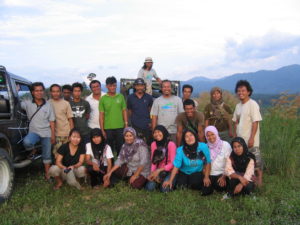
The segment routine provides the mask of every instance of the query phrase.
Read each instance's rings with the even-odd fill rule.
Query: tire
[[[0,148],[0,203],[2,203],[10,198],[11,195],[13,190],[14,182],[14,169],[13,164],[9,155],[3,148]]]

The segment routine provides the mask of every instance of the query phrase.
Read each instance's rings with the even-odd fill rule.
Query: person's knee
[[[150,181],[149,180],[146,184],[145,189],[148,191],[154,191],[156,188],[156,182]]]
[[[32,142],[31,138],[27,135],[23,140],[23,145],[25,148],[26,149],[30,149],[34,148],[34,144],[36,144]]]
[[[87,173],[86,172],[86,168],[83,166],[79,166],[81,167],[77,168],[75,173],[76,177],[80,178],[85,177]]]
[[[49,172],[49,176],[54,177],[60,176],[61,170],[58,166],[54,165],[50,167]]]

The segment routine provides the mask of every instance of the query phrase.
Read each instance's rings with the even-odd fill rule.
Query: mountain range
[[[295,93],[300,93],[300,65],[295,64],[280,68],[276,70],[261,70],[256,72],[244,73],[239,73],[228,76],[218,79],[211,79],[201,76],[190,79],[186,81],[182,81],[181,85],[187,84],[191,84],[194,88],[194,94],[200,93],[205,91],[209,91],[212,87],[217,86],[229,91],[234,92],[236,82],[239,80],[248,80],[251,84],[253,88],[255,94],[278,94],[282,92]]]

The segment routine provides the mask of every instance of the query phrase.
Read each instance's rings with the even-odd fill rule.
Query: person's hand
[[[246,185],[250,182],[248,180],[241,176],[239,179],[241,183],[243,186],[248,186]]]
[[[237,194],[241,192],[243,188],[243,186],[240,182],[235,188],[234,190],[234,194]]]
[[[67,168],[73,170],[74,168],[74,166],[70,166]]]
[[[105,131],[103,130],[105,129],[102,129],[102,133],[105,139],[107,139],[107,135]]]
[[[248,141],[248,148],[252,148],[254,145],[254,138],[250,138]]]
[[[226,178],[224,175],[222,176],[217,180],[219,181],[217,181],[220,186],[221,187],[225,187],[226,185]]]
[[[162,184],[163,188],[165,188],[169,187],[171,190],[173,185],[172,182],[169,180],[168,180],[166,181]]]
[[[99,172],[100,171],[99,166],[95,163],[93,163],[93,170]]]
[[[149,181],[153,181],[155,178],[154,173],[153,175],[153,171],[147,178]]]
[[[55,135],[51,135],[51,143],[53,146],[56,142],[56,140]]]
[[[205,187],[206,187],[210,186],[211,182],[209,178],[210,177],[204,177],[203,182]]]
[[[134,182],[137,178],[137,176],[136,175],[132,175],[130,178],[129,183],[131,184],[135,183]]]
[[[103,186],[105,187],[109,187],[110,183],[110,178],[111,174],[110,173],[106,174],[103,178]]]

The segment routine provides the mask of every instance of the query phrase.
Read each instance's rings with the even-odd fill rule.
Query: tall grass
[[[279,99],[274,100],[274,105],[268,109],[264,116],[261,126],[261,146],[260,146],[265,165],[266,171],[270,174],[277,174],[283,176],[289,176],[294,177],[300,166],[300,124],[298,110],[299,112],[299,96],[297,96],[282,94]]]

